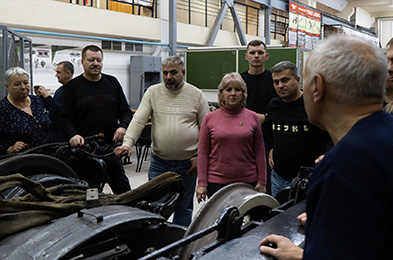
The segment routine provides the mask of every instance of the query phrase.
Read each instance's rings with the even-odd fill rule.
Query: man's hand
[[[271,169],[273,169],[274,165],[273,154],[273,150],[272,148],[269,152],[268,157],[268,162]]]
[[[83,146],[84,144],[84,138],[82,136],[78,135],[74,135],[69,141],[69,142],[72,147]]]
[[[305,226],[306,221],[307,219],[307,215],[305,211],[304,213],[300,214],[297,218],[301,225]]]
[[[126,146],[119,146],[117,147],[116,147],[114,151],[115,155],[119,158],[122,158],[124,156],[130,157],[132,153],[130,148]]]
[[[126,133],[126,129],[122,127],[119,127],[116,131],[113,138],[113,141],[116,143],[122,142]]]
[[[44,86],[40,85],[35,85],[34,87],[34,91],[37,96],[41,96],[45,98],[46,98],[50,95],[49,94],[47,90]]]
[[[266,185],[261,184],[257,184],[255,187],[256,190],[263,193],[266,193]]]
[[[317,164],[323,159],[325,155],[321,155],[315,160],[315,164]]]
[[[195,176],[196,174],[197,176],[197,157],[192,157],[191,159],[190,157],[191,167],[186,173],[186,176],[191,177]]]
[[[260,243],[260,251],[263,253],[268,254],[274,257],[279,260],[298,260],[302,259],[303,255],[303,249],[299,248],[288,239],[282,236],[274,235],[270,235],[262,240]],[[273,247],[269,246],[269,244],[274,245],[276,245]]]
[[[203,200],[204,201],[206,200],[207,192],[207,187],[197,186],[196,191],[196,195],[198,203],[199,203]]]
[[[29,145],[25,143],[20,141],[18,141],[13,145],[11,146],[7,149],[6,154],[10,154],[19,152],[28,146]]]

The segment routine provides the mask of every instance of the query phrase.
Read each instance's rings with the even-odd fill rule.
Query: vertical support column
[[[271,43],[271,38],[270,31],[271,23],[270,19],[271,13],[271,8],[272,7],[268,6],[265,8],[265,12],[264,19],[265,17],[264,26],[265,44],[268,45]]]
[[[8,69],[8,57],[7,59],[8,51],[7,53],[8,47],[8,32],[6,27],[0,26],[1,32],[2,33],[1,38],[2,42],[1,46],[0,55],[2,59],[2,67],[1,65],[2,70],[0,72],[1,73],[0,80],[0,99],[1,99],[6,96],[7,92],[6,93],[6,88],[4,87],[5,83],[4,76],[5,71]]]
[[[169,46],[171,53],[170,55],[176,55],[177,35],[177,0],[169,0]]]

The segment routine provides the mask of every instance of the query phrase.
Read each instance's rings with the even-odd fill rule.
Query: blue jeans
[[[163,173],[170,171],[176,172],[177,174],[181,175],[185,188],[182,200],[177,206],[174,213],[173,223],[184,226],[188,226],[191,222],[193,209],[193,198],[195,191],[197,175],[190,177],[185,175],[187,171],[191,168],[191,163],[189,159],[185,160],[165,160],[151,153],[151,162],[150,167],[148,172],[148,176],[149,180],[162,174]]]
[[[272,169],[271,172],[271,192],[273,197],[275,197],[278,192],[283,189],[291,186],[291,182],[288,181],[282,177],[278,174]]]

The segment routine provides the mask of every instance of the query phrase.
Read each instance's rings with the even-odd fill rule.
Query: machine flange
[[[199,211],[196,215],[186,232],[184,237],[197,232],[214,224],[221,215],[224,209],[231,206],[234,206],[238,208],[240,213],[240,218],[246,217],[251,220],[265,221],[267,215],[266,213],[271,209],[279,206],[280,204],[271,196],[257,191],[250,185],[242,183],[233,183],[221,189],[213,195]],[[180,254],[183,260],[190,259],[191,253],[195,252],[199,249],[213,242],[217,239],[218,233],[219,232],[215,231],[198,240],[187,245],[181,249]]]

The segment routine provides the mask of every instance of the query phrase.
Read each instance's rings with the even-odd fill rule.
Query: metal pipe
[[[19,29],[14,28],[11,30],[18,32],[24,33],[39,34],[51,36],[67,37],[76,38],[86,39],[97,40],[103,40],[110,41],[123,42],[140,44],[153,45],[160,46],[169,47],[169,45],[164,43],[158,43],[142,41],[130,40],[122,39],[110,38],[102,37],[90,36],[78,35],[63,33],[46,32],[44,31],[31,30]]]
[[[208,19],[208,9],[207,0],[205,0],[205,27],[207,27]]]
[[[265,44],[267,44],[267,45],[271,43],[271,38],[270,31],[271,23],[270,19],[271,15],[271,9],[270,7],[266,7],[265,12],[265,32],[264,30],[265,38]]]
[[[169,35],[169,47],[171,55],[176,55],[177,39],[177,0],[169,0],[169,31],[168,29]]]

